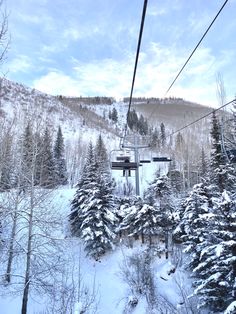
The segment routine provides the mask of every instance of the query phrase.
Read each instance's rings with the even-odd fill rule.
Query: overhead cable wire
[[[209,116],[215,112],[216,112],[227,106],[231,104],[236,103],[236,98],[227,103],[223,105],[216,109],[215,109],[194,121],[188,124],[173,132],[168,136],[171,136],[183,130],[205,118]]]
[[[148,0],[144,0],[143,9],[142,15],[140,28],[139,35],[138,43],[137,47],[135,63],[134,69],[132,82],[128,108],[126,122],[124,133],[124,137],[126,136],[128,124],[129,114],[130,114],[132,98],[134,86],[135,81],[136,73],[138,62],[139,55],[141,43],[143,30],[144,24],[145,19],[146,11]]]
[[[216,15],[207,29],[195,47],[186,61],[180,70],[171,84],[167,90],[165,94],[165,97],[167,94],[173,86],[176,81],[182,72],[189,61],[192,57],[195,52],[212,26],[219,15],[225,6],[228,1],[229,0],[226,0]]]

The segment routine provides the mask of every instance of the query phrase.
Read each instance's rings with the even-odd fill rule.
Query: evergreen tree
[[[154,147],[160,148],[159,137],[159,133],[156,127],[151,133],[151,142],[150,144],[151,148],[156,148]]]
[[[228,192],[224,191],[219,199],[214,199],[214,206],[215,218],[211,227],[213,227],[207,231],[211,230],[211,241],[209,245],[205,246],[200,255],[200,259],[198,264],[194,271],[197,275],[198,280],[196,282],[197,287],[194,292],[200,296],[200,306],[210,308],[210,310],[214,312],[219,311],[224,311],[230,303],[234,302],[236,295],[236,225],[235,220],[236,202]],[[203,237],[206,238],[207,234]]]
[[[36,154],[35,171],[35,183],[36,185],[40,185],[42,172],[43,166],[43,152],[44,154],[43,146],[44,148],[43,138],[39,132],[35,132],[37,133],[34,135],[35,148]]]
[[[112,117],[112,114],[110,109],[109,108],[108,117],[111,121]]]
[[[95,149],[95,154],[97,163],[101,170],[106,172],[107,174],[109,167],[109,163],[107,151],[103,140],[101,134],[100,134],[97,140],[96,146]]]
[[[224,181],[224,176],[221,170],[223,165],[225,164],[225,158],[222,152],[221,145],[221,141],[220,126],[217,118],[215,114],[215,112],[213,112],[212,117],[212,128],[211,130],[212,146],[210,164],[210,178],[212,183],[217,187],[218,187],[221,192],[223,192],[225,180]]]
[[[211,128],[212,145],[210,161],[209,166],[209,175],[211,183],[215,190],[215,196],[219,196],[225,189],[229,191],[234,191],[236,186],[235,185],[235,169],[233,165],[228,162],[223,151],[222,152],[221,133],[220,126],[215,114],[213,112],[212,121],[212,130]]]
[[[173,236],[174,240],[178,242],[183,242],[186,247],[185,251],[191,253],[189,264],[189,268],[193,269],[199,264],[200,256],[203,249],[210,243],[211,243],[209,231],[214,223],[214,219],[215,215],[212,213],[211,206],[210,193],[208,188],[205,182],[198,184],[194,185],[192,190],[182,204],[182,210],[180,222],[175,230],[174,229]]]
[[[174,234],[183,240],[186,246],[186,251],[190,253],[190,267],[193,271],[196,277],[195,286],[195,293],[199,295],[200,301],[200,306],[207,307],[214,312],[223,311],[235,299],[236,249],[236,243],[234,239],[236,238],[235,215],[235,195],[236,181],[235,170],[232,165],[227,163],[221,148],[221,140],[219,123],[215,115],[213,114],[211,135],[212,137],[212,148],[209,169],[209,178],[205,175],[206,179],[200,184],[195,186],[183,205],[184,211],[181,221]]]
[[[87,186],[90,182],[94,180],[94,176],[97,170],[97,167],[95,163],[94,150],[92,143],[90,142],[88,147],[87,152],[85,159],[85,163],[80,176],[79,181],[76,187],[77,189],[74,197],[71,203],[71,210],[70,219],[71,231],[72,235],[80,236],[80,230],[83,219],[80,212],[81,212],[84,206],[84,205],[89,197],[90,192]]]
[[[33,169],[34,163],[34,157],[33,137],[32,128],[30,124],[31,123],[28,123],[25,129],[23,136],[21,150],[21,165],[20,174],[19,172],[20,178],[18,178],[18,179],[23,190],[24,190],[29,186],[32,181],[32,177],[34,176],[34,167]]]
[[[54,154],[55,168],[56,180],[59,185],[64,185],[68,183],[68,179],[66,167],[66,164],[64,156],[64,141],[62,133],[60,126],[58,128],[57,135],[54,147]]]
[[[148,133],[148,124],[146,118],[145,120],[143,116],[141,113],[139,120],[138,118],[137,127],[137,131],[138,131],[140,135],[147,135]]]
[[[139,118],[138,120],[138,116],[135,110],[136,109],[134,109],[130,111],[128,116],[127,123],[130,129],[134,131],[135,130],[137,130],[138,122]]]
[[[82,172],[75,196],[72,202],[72,211],[70,217],[72,234],[80,237],[84,240],[85,249],[89,255],[97,259],[107,251],[113,248],[113,244],[115,237],[115,225],[118,220],[113,211],[115,207],[115,204],[112,192],[113,192],[113,185],[111,180],[108,180],[108,176],[106,174],[106,167],[101,164],[101,158],[105,153],[101,137],[100,136],[96,147],[96,151],[99,152],[96,159],[93,145],[90,142],[86,157],[86,162]]]
[[[89,188],[91,192],[90,196],[84,205],[84,209],[81,213],[83,220],[81,227],[81,237],[83,240],[85,245],[85,249],[88,255],[94,257],[92,258],[99,259],[103,255],[109,250],[113,249],[113,244],[115,240],[116,236],[115,229],[118,219],[113,212],[115,206],[114,199],[112,194],[113,188],[105,179],[100,173],[98,173],[97,186],[91,184]]]
[[[170,183],[172,187],[174,193],[177,194],[181,192],[183,187],[183,177],[180,171],[178,170],[177,169],[175,158],[173,156],[172,160],[169,165],[169,170],[167,175],[170,179]]]
[[[159,215],[158,209],[156,207],[143,203],[142,199],[137,199],[134,205],[125,208],[126,215],[120,225],[119,232],[127,232],[129,237],[133,237],[136,238],[140,236],[142,237],[142,242],[144,242],[144,236],[148,237],[150,246],[152,243],[152,237],[157,235],[161,233],[161,230],[158,219]]]
[[[111,120],[115,123],[117,123],[118,119],[118,115],[117,111],[115,107],[113,107],[111,114]]]
[[[182,134],[179,132],[178,131],[176,138],[175,150],[177,150],[179,152],[183,152],[185,144]]]
[[[56,185],[56,178],[55,165],[52,150],[52,143],[51,136],[50,136],[48,128],[46,127],[43,138],[42,154],[40,155],[42,156],[41,165],[42,166],[41,171],[40,183],[42,187],[51,188],[55,187]]]
[[[8,134],[3,140],[1,144],[1,151],[2,149],[1,156],[1,167],[0,186],[0,191],[4,191],[9,190],[12,186],[13,182],[12,181],[12,177],[13,171],[12,166],[13,168],[12,161],[12,137]]]
[[[200,171],[200,175],[201,179],[205,178],[207,174],[207,162],[205,152],[203,147],[202,146],[201,154],[201,158]]]
[[[158,224],[162,230],[162,235],[165,239],[166,254],[166,258],[168,258],[168,254],[169,238],[170,232],[176,224],[176,218],[177,220],[176,212],[176,208],[173,197],[174,195],[170,184],[170,180],[166,175],[159,177],[157,176],[154,180],[150,185],[144,195],[144,200],[150,205],[156,208],[157,218]]]
[[[95,148],[95,159],[97,166],[97,170],[106,182],[106,183],[112,187],[112,191],[115,187],[115,183],[111,176],[111,172],[108,155],[107,150],[106,148],[103,140],[101,134],[98,137],[97,142]]]
[[[166,145],[166,137],[165,126],[163,122],[162,122],[160,126],[160,135],[161,147],[165,147]]]

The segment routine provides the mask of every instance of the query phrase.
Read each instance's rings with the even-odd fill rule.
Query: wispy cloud
[[[28,56],[24,55],[20,55],[16,57],[9,63],[8,64],[8,69],[9,71],[14,73],[23,72],[27,72],[32,68],[32,64],[31,60]]]
[[[108,95],[116,97],[120,97],[129,96],[133,72],[134,55],[131,55],[119,62],[112,59],[107,59],[86,63],[73,59],[73,65],[69,76],[61,71],[52,71],[38,79],[34,81],[34,87],[47,93],[52,94],[62,94],[70,96],[87,95]],[[141,54],[140,62],[138,66],[137,76],[135,84],[134,96],[159,97],[164,97],[166,91],[169,85],[184,62],[184,57],[180,54],[173,55],[171,50],[154,43],[152,43],[147,52]],[[168,96],[173,96],[181,97],[205,104],[209,105],[213,105],[215,101],[215,66],[213,70],[212,65],[215,61],[215,57],[212,55],[210,50],[202,48],[198,53],[198,57],[194,59],[192,64],[186,69],[181,78],[176,83]]]

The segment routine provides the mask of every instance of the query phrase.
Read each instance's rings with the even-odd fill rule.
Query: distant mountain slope
[[[48,126],[57,127],[59,124],[63,126],[63,131],[69,135],[81,129],[88,128],[95,131],[95,132],[110,133],[115,136],[119,135],[119,131],[107,123],[102,117],[92,110],[85,104],[86,102],[82,100],[59,96],[52,96],[27,87],[21,84],[10,81],[5,79],[1,79],[0,84],[0,109],[1,107],[0,115],[8,121],[15,118],[15,122],[20,127],[23,123],[24,119],[38,116],[47,122]]]
[[[199,118],[212,111],[214,108],[207,107],[180,99],[169,98],[158,101],[152,101],[152,100],[144,102],[136,102],[133,106],[136,110],[144,115],[148,120],[154,127],[157,121],[165,123],[170,129],[174,130],[179,128]],[[206,126],[206,120],[201,123]]]
[[[52,96],[27,87],[21,84],[10,81],[5,79],[1,79],[0,84],[0,98],[1,116],[12,117],[13,113],[20,112],[20,117],[24,114],[28,115],[33,112],[40,112],[50,124],[62,124],[66,121],[71,121],[67,127],[72,129],[84,126],[85,124],[90,128],[94,128],[103,132],[113,133],[116,136],[122,135],[121,131],[126,119],[126,114],[128,107],[128,103],[112,103],[113,99],[108,97],[100,97],[73,98],[61,96]],[[132,104],[131,109],[135,108],[138,113],[142,114],[147,118],[150,125],[157,126],[162,122],[170,129],[174,130],[183,126],[212,111],[212,108],[203,106],[180,99],[171,98],[155,100],[150,99],[138,101],[137,100]],[[115,128],[108,121],[110,120],[103,118],[114,106],[117,110],[123,123],[118,123]],[[206,126],[208,120],[202,120],[201,127]],[[98,103],[96,106],[96,100]]]
[[[73,98],[62,96],[52,96],[27,87],[23,85],[5,79],[1,79],[0,84],[0,117],[4,123],[9,122],[13,125],[17,134],[22,134],[25,124],[28,119],[37,119],[44,123],[43,129],[46,124],[55,132],[59,124],[62,128],[63,134],[66,141],[66,145],[70,147],[71,155],[76,154],[82,156],[88,142],[96,140],[98,134],[102,134],[106,143],[108,151],[119,147],[120,136],[122,136],[124,128],[128,106],[127,102],[111,102],[115,100],[110,97],[84,97]],[[160,125],[162,121],[165,125],[167,135],[185,125],[212,111],[212,109],[180,99],[170,98],[165,99],[134,99],[131,109],[135,108],[139,115],[142,114],[148,121],[149,126],[154,126],[160,133]],[[182,132],[186,146],[187,154],[191,154],[191,159],[199,159],[199,152],[202,147],[209,147],[210,116]],[[115,107],[119,115],[116,123],[109,119],[109,112]],[[175,151],[175,137],[172,141],[171,153]]]
[[[38,132],[43,132],[48,125],[53,141],[60,124],[64,138],[67,167],[71,185],[76,184],[80,175],[80,170],[85,160],[85,154],[89,141],[95,143],[99,134],[101,134],[112,162],[116,160],[117,155],[124,153],[120,149],[121,138],[124,134],[128,108],[128,101],[113,102],[112,97],[78,97],[52,96],[5,79],[0,79],[0,136],[12,136],[15,147],[17,148],[17,143],[25,130],[26,124],[31,120]],[[165,99],[135,99],[130,108],[136,110],[139,116],[143,115],[147,120],[149,129],[147,138],[140,136],[141,141],[148,148],[139,150],[140,159],[150,159],[154,156],[166,156],[175,161],[177,169],[182,173],[183,178],[188,177],[190,182],[191,170],[195,177],[191,184],[196,182],[195,178],[198,173],[201,162],[201,152],[204,147],[205,154],[209,155],[211,144],[210,136],[211,122],[211,115],[185,129],[179,134],[175,133],[175,136],[170,136],[173,132],[212,111],[212,108],[202,106],[182,99],[167,98]],[[144,188],[146,183],[152,180],[155,171],[160,168],[167,174],[169,164],[162,165],[151,163],[142,166],[140,173],[140,181]],[[120,187],[125,182],[121,172],[111,171]],[[129,144],[137,140],[132,132],[128,129],[126,140]],[[165,143],[161,143],[161,123],[164,123],[166,136]],[[118,119],[115,123],[110,114],[116,108]],[[134,160],[134,152],[130,151],[131,159]],[[134,183],[133,176],[128,181]]]

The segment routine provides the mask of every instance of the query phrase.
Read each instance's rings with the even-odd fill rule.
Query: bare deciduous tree
[[[6,11],[4,7],[4,0],[0,0],[0,64],[1,64],[5,61],[6,57],[6,54],[9,47],[8,27],[8,16]]]

